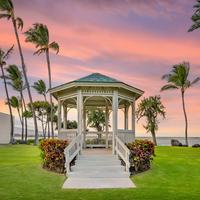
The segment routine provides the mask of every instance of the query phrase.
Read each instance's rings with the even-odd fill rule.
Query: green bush
[[[27,145],[34,144],[34,139],[28,139],[26,143]]]
[[[150,169],[151,160],[153,160],[153,156],[155,155],[154,150],[155,150],[155,146],[154,146],[153,142],[152,142],[148,140],[137,140],[132,143],[127,144],[127,146],[130,150],[130,163],[131,165],[130,170],[132,174],[145,171],[149,169]]]
[[[68,141],[64,140],[54,139],[45,139],[40,142],[40,146],[39,146],[42,152],[41,151],[41,156],[43,160],[43,168],[48,169],[48,170],[60,173],[64,173],[65,169],[65,159],[64,150],[67,146],[68,145]]]

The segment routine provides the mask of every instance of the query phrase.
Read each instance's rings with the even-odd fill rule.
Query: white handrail
[[[66,172],[67,174],[70,170],[70,163],[77,155],[81,153],[82,147],[82,134],[80,134],[76,136],[65,149],[64,151],[65,157],[65,164]]]
[[[130,165],[129,157],[130,155],[130,150],[128,148],[116,134],[115,139],[115,151],[118,156],[125,162],[125,167],[126,171],[129,171]]]

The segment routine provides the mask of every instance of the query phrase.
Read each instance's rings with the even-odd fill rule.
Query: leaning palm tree
[[[199,28],[200,28],[200,0],[197,0],[196,4],[192,7],[196,10],[195,11],[193,15],[192,15],[191,19],[193,23],[191,27],[189,28],[188,32],[191,32]]]
[[[26,88],[23,81],[23,75],[18,66],[14,65],[10,65],[6,68],[7,74],[6,79],[8,79],[8,83],[15,91],[19,92],[21,100],[22,100],[21,112],[23,113],[24,111],[27,112],[26,105],[23,92],[25,89]],[[22,141],[24,141],[24,118],[23,114],[21,114],[22,135]],[[25,138],[27,138],[27,119],[25,116],[25,133],[26,137]]]
[[[6,61],[11,53],[12,53],[13,49],[14,46],[12,46],[9,50],[5,52],[1,49],[0,50],[0,66],[2,74],[2,78],[4,82],[4,86],[6,94],[6,97],[7,101],[6,101],[8,105],[10,116],[11,129],[10,132],[10,143],[13,143],[14,137],[14,124],[12,110],[11,106],[9,102],[9,96],[8,89],[5,77],[4,69],[4,65],[6,65]]]
[[[41,55],[39,54],[44,53],[46,54],[46,58],[48,70],[49,84],[49,88],[50,90],[52,86],[51,71],[50,60],[49,51],[52,50],[56,51],[56,55],[59,51],[59,45],[54,41],[55,42],[50,42],[49,39],[49,32],[47,26],[43,24],[38,23],[34,23],[32,28],[29,28],[29,30],[25,32],[26,40],[26,42],[30,42],[34,44],[35,44],[37,50],[36,51],[34,54]],[[54,137],[53,118],[53,108],[52,97],[50,93],[51,114],[51,127],[52,137]]]
[[[170,73],[163,76],[162,79],[163,79],[167,80],[167,84],[162,87],[161,90],[161,91],[178,89],[181,93],[182,103],[183,110],[185,121],[185,142],[187,146],[188,144],[188,122],[186,110],[185,105],[185,94],[186,90],[197,83],[200,79],[200,77],[195,78],[193,81],[188,80],[189,73],[190,71],[190,67],[189,63],[185,62],[183,62],[183,63],[175,65],[173,67]]]
[[[15,12],[13,2],[12,4],[12,0],[0,0],[0,19],[3,18],[9,20],[11,20],[14,28],[14,31],[18,47],[21,60],[21,63],[24,77],[26,86],[28,93],[30,103],[33,116],[35,132],[35,144],[38,144],[38,131],[37,122],[33,105],[32,104],[33,101],[28,80],[26,69],[24,58],[20,41],[18,33],[18,29],[21,29],[22,31],[23,25],[23,20],[20,18],[15,16]]]

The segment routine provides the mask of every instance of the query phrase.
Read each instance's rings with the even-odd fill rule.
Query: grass
[[[44,200],[67,200],[83,200],[104,199],[108,200],[112,199],[127,200],[133,199],[134,200],[156,200],[158,199],[163,200],[167,199],[180,200],[185,199],[196,200],[200,199],[200,149],[173,147],[157,147],[156,152],[156,156],[153,162],[152,169],[144,173],[132,177],[137,187],[133,189],[119,189],[85,190],[62,190],[61,188],[65,179],[65,175],[59,175],[45,170],[41,168],[40,152],[36,146],[19,145],[7,146],[0,146],[0,199],[5,200],[18,199],[23,200],[27,199],[31,200],[35,199]]]

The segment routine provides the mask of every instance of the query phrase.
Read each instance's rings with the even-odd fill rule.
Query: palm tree
[[[147,98],[145,98],[139,103],[138,108],[136,112],[137,121],[139,121],[142,117],[146,118],[146,125],[144,125],[144,128],[148,131],[146,132],[151,132],[153,140],[155,145],[157,145],[156,136],[156,130],[158,130],[158,124],[159,122],[157,118],[158,118],[158,115],[161,115],[164,119],[165,117],[165,108],[162,103],[161,100],[160,96],[151,96]]]
[[[10,65],[6,68],[7,74],[6,79],[10,80],[9,81],[8,84],[12,86],[12,87],[15,91],[19,92],[22,102],[22,104],[21,109],[22,113],[27,111],[26,106],[25,100],[24,98],[23,91],[25,88],[25,86],[23,80],[23,75],[18,66],[14,65]],[[22,141],[24,141],[24,116],[25,115],[21,114],[22,118],[21,120],[22,130]],[[27,119],[25,116],[25,139],[27,139]]]
[[[32,87],[36,90],[38,94],[43,95],[45,101],[47,102],[47,100],[46,96],[47,92],[46,85],[44,81],[40,79],[40,81],[39,79],[36,83],[35,81],[34,84]],[[49,120],[48,114],[50,113],[47,113],[47,116],[45,129],[46,132],[46,127],[47,125],[48,137],[49,139],[50,137],[50,131],[49,126],[49,122],[48,118]]]
[[[29,28],[29,30],[25,32],[26,40],[26,42],[30,42],[34,44],[35,44],[37,50],[36,51],[34,54],[41,55],[39,54],[44,53],[46,54],[46,58],[48,70],[49,84],[49,88],[50,90],[52,86],[51,73],[50,59],[49,52],[50,49],[56,51],[56,55],[59,51],[59,45],[54,41],[55,42],[50,42],[49,39],[49,32],[47,26],[43,24],[38,23],[34,23],[32,28]],[[51,127],[52,137],[54,137],[53,118],[53,110],[52,97],[50,93],[51,114]]]
[[[15,12],[13,2],[12,4],[12,0],[0,0],[0,19],[3,18],[9,20],[11,20],[13,25],[15,35],[18,47],[19,53],[20,55],[22,68],[26,86],[28,93],[30,103],[33,116],[35,132],[35,145],[38,144],[38,131],[37,122],[33,105],[32,104],[33,101],[28,80],[24,58],[20,41],[18,33],[18,29],[21,29],[22,31],[23,25],[23,20],[20,18],[15,16]]]
[[[21,112],[20,111],[22,104],[22,102],[20,98],[15,96],[13,96],[9,99],[8,103],[12,106],[10,107],[17,109],[18,115],[21,123],[22,119]]]
[[[175,65],[173,67],[170,73],[163,76],[162,79],[168,80],[167,81],[168,84],[164,85],[161,89],[161,91],[178,89],[181,93],[182,104],[185,121],[185,142],[187,146],[188,144],[188,122],[186,110],[185,105],[185,91],[189,88],[197,83],[200,79],[200,77],[195,78],[193,81],[188,80],[189,73],[190,71],[190,67],[189,63],[185,62],[183,62],[183,63]]]
[[[39,94],[43,95],[45,101],[47,101],[46,95],[47,91],[45,82],[44,81],[40,79],[40,81],[39,79],[36,83],[35,81],[33,86],[32,86],[38,93]]]
[[[197,0],[197,2],[193,7],[195,10],[194,14],[192,15],[191,19],[193,23],[193,25],[189,28],[188,32],[191,32],[199,28],[200,28],[200,0]]]
[[[10,132],[10,143],[13,143],[14,137],[14,126],[13,117],[12,110],[11,106],[9,102],[9,96],[8,89],[5,77],[4,69],[4,65],[6,65],[6,61],[11,53],[12,53],[13,49],[14,46],[13,46],[6,52],[4,52],[1,48],[0,51],[0,66],[2,74],[2,77],[4,82],[4,86],[6,94],[6,97],[7,101],[6,101],[8,105],[10,116],[11,129]]]

